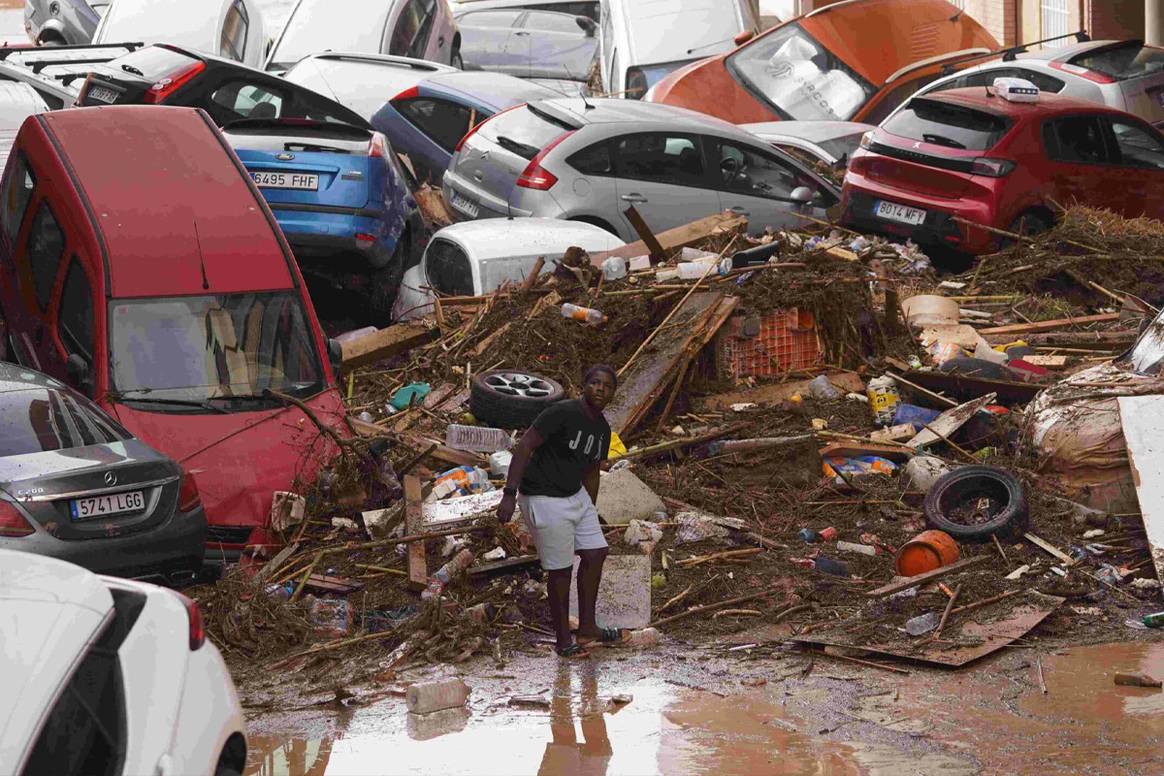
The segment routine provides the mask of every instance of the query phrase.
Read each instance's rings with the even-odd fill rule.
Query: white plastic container
[[[489,456],[489,465],[491,475],[495,477],[506,477],[512,458],[512,453],[503,450],[493,453]]]
[[[465,703],[471,690],[459,677],[445,680],[413,684],[406,690],[406,704],[409,712],[417,714],[426,714],[446,709],[462,707]]]
[[[627,264],[626,260],[620,257],[613,256],[606,259],[601,266],[606,280],[611,281],[622,279],[627,275]]]
[[[687,280],[697,280],[714,270],[716,264],[702,261],[696,261],[694,262],[680,262],[677,266],[680,279]]]

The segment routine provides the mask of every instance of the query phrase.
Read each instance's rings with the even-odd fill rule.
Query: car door
[[[483,69],[505,72],[513,72],[510,50],[514,42],[518,22],[525,12],[520,9],[498,9],[470,12],[461,17],[462,40],[460,52],[464,64],[471,69]]]
[[[49,323],[58,276],[68,248],[62,219],[63,213],[61,207],[40,196],[33,206],[30,223],[22,250],[18,247],[17,270],[25,286],[21,295],[24,306],[23,322],[20,326],[23,338],[23,348],[17,347],[21,362],[59,378],[64,378],[64,358],[53,342]]]
[[[1103,121],[1110,127],[1110,136],[1118,151],[1117,163],[1121,169],[1120,177],[1124,182],[1125,201],[1123,211],[1128,217],[1147,216],[1158,219],[1164,217],[1164,141],[1159,133],[1137,121],[1106,116]]]
[[[35,305],[29,299],[30,271],[27,261],[23,256],[33,213],[39,204],[35,199],[37,180],[36,173],[23,151],[17,150],[12,155],[7,176],[4,181],[2,220],[0,220],[0,297],[3,301],[3,324],[7,331],[6,358],[28,366],[37,366],[30,332],[34,325]]]
[[[429,52],[429,41],[433,26],[437,0],[403,0],[399,14],[391,20],[385,32],[385,38],[380,50],[389,54],[436,61],[448,61],[438,59]],[[446,50],[451,41],[442,41],[442,49]]]
[[[709,179],[702,141],[700,135],[677,132],[646,132],[618,136],[613,142],[618,199],[614,204],[618,215],[611,217],[623,226],[619,231],[637,240],[637,233],[624,211],[631,206],[635,208],[651,230],[657,233],[715,213],[719,208],[719,198]]]
[[[95,398],[96,358],[96,340],[94,287],[82,262],[74,255],[68,263],[56,308],[56,317],[54,323],[54,343],[65,363],[65,374],[71,386],[91,398]],[[83,365],[83,371],[74,371],[70,361]]]
[[[749,218],[749,230],[760,231],[767,227],[780,228],[802,228],[806,222],[799,214],[821,219],[826,217],[825,210],[836,200],[821,182],[789,160],[763,149],[739,141],[720,138],[707,138],[708,145],[712,149],[713,173],[721,208]]]
[[[1124,204],[1125,200],[1124,192],[1127,182],[1123,180],[1120,168],[1112,164],[1106,129],[1097,114],[1081,114],[1055,118],[1045,122],[1042,129],[1044,148],[1051,165],[1047,178],[1049,198],[1062,207],[1068,207],[1076,203],[1098,207],[1109,207],[1114,203]]]
[[[623,236],[629,236],[631,240],[638,240],[637,233],[626,227],[629,223],[624,219],[621,224],[615,215],[603,212],[609,210],[609,203],[618,202],[622,211],[628,206],[618,198],[618,181],[615,173],[614,158],[614,141],[602,140],[578,151],[566,158],[566,163],[579,174],[573,185],[572,207],[567,207],[566,217],[588,216],[601,217]]]

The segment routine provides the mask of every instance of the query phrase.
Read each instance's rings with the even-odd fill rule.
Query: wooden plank
[[[437,440],[415,434],[406,434],[403,439],[416,450],[423,450],[434,444],[437,446],[428,455],[439,460],[459,466],[484,466],[487,462],[483,456],[465,451],[457,450],[446,445]]]
[[[624,214],[642,241],[648,249],[652,262],[661,261],[664,257],[664,249],[650,228],[633,205],[624,210]]]
[[[1022,324],[1016,324],[980,329],[979,333],[985,335],[996,334],[1021,334],[1051,331],[1077,325],[1115,321],[1120,319],[1121,313],[1107,313],[1093,315],[1059,319]]]
[[[726,212],[715,214],[657,234],[656,237],[664,252],[668,252],[691,245],[716,234],[739,232],[747,227],[747,217]],[[605,259],[614,256],[630,259],[639,256],[649,254],[650,249],[643,241],[639,240],[609,251],[591,254],[591,263],[599,268]]]
[[[1140,505],[1141,514],[1152,559],[1159,579],[1164,579],[1164,395],[1119,397],[1118,401],[1131,471]]]
[[[945,391],[964,400],[969,400],[990,392],[996,393],[998,403],[1006,405],[1024,404],[1030,401],[1045,385],[1008,380],[991,379],[956,373],[907,371],[908,380],[892,372],[886,373],[897,381],[940,401],[947,406],[957,406],[957,402],[932,391]]]
[[[982,409],[996,400],[996,394],[990,393],[944,412],[907,443],[910,448],[919,449],[939,441],[944,437],[948,439],[952,435]]]
[[[422,485],[420,479],[414,475],[406,475],[403,484],[405,507],[405,530],[408,535],[415,535],[423,532],[423,518]],[[408,544],[408,560],[409,588],[422,591],[427,585],[428,579],[424,541],[416,541]]]
[[[1055,369],[1064,367],[1068,359],[1067,355],[1039,355],[1033,354],[1023,356],[1022,360],[1033,365],[1051,369]]]
[[[538,555],[526,555],[475,565],[468,568],[466,573],[471,577],[495,574],[501,572],[510,572],[535,565],[538,561]]]
[[[436,338],[438,332],[425,326],[410,324],[397,324],[352,341],[342,343],[342,367],[345,371],[402,353],[415,346],[426,343]]]
[[[1074,565],[1076,561],[1053,545],[1032,533],[1027,532],[1022,535],[1029,541],[1053,556],[1068,566]]]
[[[866,597],[883,597],[917,585],[924,584],[946,576],[955,572],[959,572],[986,560],[990,556],[983,555],[974,557],[962,559],[952,564],[927,572],[890,583],[874,590],[865,592]]]

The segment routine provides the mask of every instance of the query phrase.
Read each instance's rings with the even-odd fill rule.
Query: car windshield
[[[232,409],[231,399],[254,399],[270,389],[300,398],[316,394],[325,386],[317,348],[300,300],[293,292],[264,293],[121,300],[111,303],[110,351],[113,391],[124,401],[140,400],[161,407],[164,402],[208,403],[208,407]]]
[[[727,59],[729,70],[750,90],[769,102],[784,119],[803,120],[848,120],[874,95],[874,89],[844,62],[815,40],[797,24],[787,24],[738,50]]]
[[[532,160],[546,145],[572,128],[561,123],[547,114],[528,105],[523,108],[504,112],[482,125],[480,133],[483,137],[528,160]]]
[[[127,440],[131,436],[82,396],[63,389],[48,387],[31,387],[26,383],[6,380],[0,383],[0,456],[20,455],[48,451],[63,450],[91,445],[107,444]]]
[[[863,131],[852,134],[820,141],[816,144],[823,150],[833,158],[838,160],[842,159],[846,159],[851,156],[853,151],[859,146],[860,140],[864,133]]]
[[[882,129],[893,135],[961,150],[986,150],[994,147],[1010,127],[1011,122],[1004,117],[936,100],[916,98],[882,124]]]
[[[271,68],[285,69],[306,56],[325,51],[340,51],[364,53],[379,53],[385,24],[385,13],[390,3],[370,3],[365,0],[302,0],[288,20],[270,56]],[[380,12],[370,13],[369,8],[382,7]]]
[[[1070,64],[1103,74],[1117,81],[1122,81],[1160,72],[1164,67],[1164,49],[1140,45],[1135,42],[1078,55],[1070,60]]]

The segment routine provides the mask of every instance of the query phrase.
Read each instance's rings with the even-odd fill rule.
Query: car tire
[[[597,217],[582,216],[568,219],[569,221],[589,224],[600,228],[617,237],[619,235],[616,229],[606,221]]]
[[[373,324],[379,326],[391,324],[394,305],[410,254],[410,244],[411,238],[409,232],[405,231],[398,237],[397,246],[392,257],[386,266],[372,273],[368,304],[369,312]]]
[[[1010,539],[1020,536],[1027,528],[1029,517],[1028,506],[1024,487],[1017,477],[1005,470],[996,467],[973,465],[959,468],[940,477],[925,494],[924,509],[928,524],[947,533],[960,542],[987,542],[994,536]],[[969,523],[961,512],[970,508],[971,502],[987,497],[997,505],[985,521]]]
[[[1026,211],[1014,219],[1008,227],[1007,231],[1011,233],[1029,237],[1049,230],[1053,226],[1045,217],[1036,211]],[[1013,246],[1017,241],[1010,237],[1004,237],[1001,241],[1001,248],[1007,248]]]
[[[541,412],[551,405],[565,398],[565,391],[556,381],[536,374],[514,370],[494,370],[481,373],[473,378],[470,388],[470,411],[480,421],[499,428],[516,429],[527,428]]]

